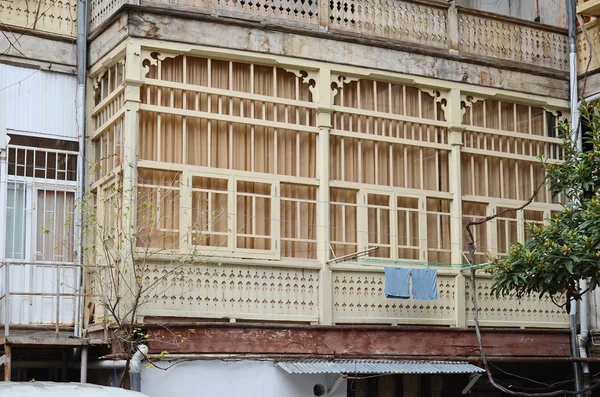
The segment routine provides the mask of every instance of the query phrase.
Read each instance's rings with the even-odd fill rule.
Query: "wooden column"
[[[458,53],[460,36],[459,35],[459,18],[458,11],[454,2],[452,1],[447,11],[447,23],[446,23],[448,42],[448,48],[450,53]]]
[[[319,106],[317,110],[317,126],[319,130],[317,160],[317,175],[319,182],[317,221],[317,240],[318,258],[322,267],[320,272],[319,283],[319,324],[332,324],[333,320],[332,272],[327,262],[330,258],[329,243],[330,209],[329,205],[330,197],[329,189],[330,171],[330,140],[331,118],[332,111],[331,106],[331,71],[327,69],[321,69],[318,74],[318,79],[316,89],[314,93],[315,99]]]
[[[6,344],[4,346],[4,381],[10,381],[11,379],[11,372],[12,366],[11,364],[12,348],[10,345]]]
[[[132,239],[136,229],[137,169],[137,155],[139,124],[140,94],[140,88],[142,84],[141,66],[141,47],[135,40],[131,40],[126,46],[126,57],[124,87],[124,106],[125,112],[123,124],[123,146],[124,158],[123,162],[122,207],[122,224],[124,228],[122,234],[126,240]],[[122,281],[119,285],[120,310],[127,312],[132,308],[136,282],[133,270],[133,254],[131,250],[134,245],[125,241],[121,250],[122,267],[121,274],[129,279]]]
[[[318,1],[319,23],[321,31],[322,30],[328,30],[329,20],[329,10],[330,2],[328,1]]]
[[[450,189],[453,195],[451,210],[451,262],[454,264],[463,264],[463,243],[462,239],[464,233],[462,225],[462,194],[461,161],[462,134],[464,130],[462,126],[462,115],[460,90],[456,89],[451,89],[448,99],[447,118],[450,124],[448,141],[451,146],[450,161]],[[455,326],[462,328],[466,326],[466,305],[465,292],[466,284],[464,275],[460,271],[455,280]]]

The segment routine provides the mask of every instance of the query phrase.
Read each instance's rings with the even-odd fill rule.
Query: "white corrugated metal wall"
[[[0,224],[7,225],[0,229],[0,256],[3,265],[0,271],[0,296],[6,294],[6,287],[13,294],[10,298],[10,311],[6,312],[6,299],[0,305],[0,323],[4,323],[9,313],[11,324],[51,324],[56,322],[57,310],[60,324],[73,324],[76,318],[75,294],[79,288],[79,270],[73,261],[62,258],[40,256],[39,240],[46,239],[48,231],[40,234],[37,223],[41,220],[46,224],[52,224],[53,219],[63,219],[65,215],[56,215],[61,211],[68,211],[64,204],[58,209],[48,210],[45,198],[60,194],[72,195],[77,187],[77,181],[58,181],[50,178],[20,177],[8,175],[5,158],[0,169],[0,202],[3,214],[0,218]],[[77,141],[77,134],[75,98],[76,92],[76,76],[4,64],[0,64],[0,146],[5,150],[7,134],[26,135]],[[19,247],[23,254],[15,253],[15,239],[24,234],[25,247]],[[17,185],[24,191],[22,195],[14,195]],[[59,234],[65,231],[61,227],[53,241],[60,240]],[[10,263],[8,285],[6,281],[7,263]],[[59,290],[62,295],[58,300],[55,295]],[[41,197],[39,192],[52,192]]]
[[[4,96],[6,100],[3,107],[0,111],[0,117],[5,117],[5,129],[47,135],[59,136],[76,139],[77,135],[75,97],[77,85],[76,76],[2,64],[0,64],[0,95]]]

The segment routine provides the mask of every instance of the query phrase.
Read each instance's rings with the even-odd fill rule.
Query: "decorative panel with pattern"
[[[431,324],[450,325],[454,324],[455,298],[455,275],[439,275],[438,280],[438,299],[430,301],[391,299],[386,298],[384,291],[385,285],[385,277],[383,271],[375,270],[371,271],[333,271],[333,318],[335,323],[366,323],[421,324]]]
[[[446,10],[442,7],[437,7],[425,4],[419,4],[403,1],[369,0],[337,0],[330,2],[329,16],[330,20],[329,25],[330,29],[338,29],[373,36],[385,37],[394,40],[424,44],[430,46],[443,48],[447,46],[446,19]]]
[[[560,308],[552,302],[548,296],[540,298],[534,294],[521,300],[503,297],[496,298],[492,291],[492,279],[482,277],[477,279],[478,306],[480,310],[479,321],[481,326],[490,326],[539,327],[564,328],[568,326],[569,320],[564,308]],[[467,325],[474,325],[473,317],[474,313],[473,305],[471,301],[471,283],[467,277],[465,296],[467,300],[466,304],[467,312]],[[560,302],[560,297],[554,300]]]
[[[462,12],[459,15],[459,51],[471,54],[497,58],[556,69],[564,71],[568,70],[568,51],[566,34],[551,30],[545,31],[539,28],[503,19]]]
[[[148,264],[142,274],[144,287],[149,289],[142,300],[141,315],[150,316],[273,320],[313,322],[318,320],[318,293],[319,271],[315,269],[307,269],[261,266],[250,266],[209,263],[205,264],[180,265],[176,262],[167,264]]]

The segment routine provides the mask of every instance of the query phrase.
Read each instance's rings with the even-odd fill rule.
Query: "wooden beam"
[[[4,381],[10,381],[11,379],[11,365],[12,347],[8,344],[4,346],[4,351],[5,353],[3,357],[5,357],[4,370]]]
[[[164,349],[173,354],[261,354],[270,355],[285,354],[353,356],[358,355],[381,357],[396,355],[417,356],[472,356],[477,350],[477,341],[473,329],[463,329],[436,327],[387,326],[373,325],[352,326],[262,325],[238,323],[234,324],[193,324],[170,325],[168,331],[158,326],[150,326],[150,352],[158,354]],[[483,330],[484,347],[489,355],[543,357],[570,357],[569,333],[562,330],[528,330],[487,328]],[[173,334],[181,334],[184,340],[173,338]]]
[[[591,16],[600,16],[600,0],[590,0],[586,2],[578,5],[577,5],[576,9],[576,13]]]

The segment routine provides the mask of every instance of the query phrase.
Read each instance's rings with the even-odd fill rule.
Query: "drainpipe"
[[[85,87],[87,72],[87,0],[78,0],[77,5],[77,35],[76,39],[77,71],[76,116],[79,151],[77,159],[77,168],[79,177],[79,181],[76,199],[80,206],[77,216],[80,218],[78,227],[76,223],[76,238],[78,238],[79,246],[78,261],[83,265],[83,254],[84,250],[83,237],[83,230],[84,212],[82,203],[85,186],[85,114],[86,107],[85,94]],[[76,297],[75,326],[74,333],[75,337],[83,337],[83,308],[85,303],[82,299],[84,288],[83,284],[84,280],[83,270],[81,267],[79,281],[79,296]]]
[[[137,350],[130,362],[130,366],[129,370],[131,385],[131,390],[141,392],[141,380],[142,362],[148,353],[148,347],[145,345],[138,345]]]
[[[587,291],[582,295],[580,307],[580,332],[578,340],[579,344],[579,356],[583,358],[588,358],[587,349],[587,343],[589,336],[588,306],[589,302],[589,295]],[[588,384],[590,373],[589,363],[584,362],[582,365],[584,384]],[[587,279],[582,279],[580,283],[580,290],[585,291],[588,287]]]
[[[566,0],[568,23],[569,62],[570,104],[572,137],[577,140],[578,130],[577,107],[578,102],[577,81],[576,39],[576,30],[575,23],[576,13],[574,0]],[[570,313],[569,313],[571,337],[571,348],[573,357],[578,357],[579,348],[577,338],[577,303],[573,298],[570,303]],[[573,368],[575,383],[575,389],[579,397],[582,387],[580,368],[578,363],[574,361]]]
[[[79,221],[79,225],[75,224],[75,240],[78,245],[78,260],[80,265],[83,264],[83,254],[84,250],[83,235],[83,230],[84,212],[82,203],[85,186],[85,112],[86,108],[85,93],[87,62],[87,0],[78,0],[77,5],[77,29],[76,38],[77,72],[76,113],[77,132],[79,149],[77,159],[78,180],[79,180],[76,199],[79,204],[80,208],[78,212]],[[83,308],[85,304],[82,297],[84,290],[84,276],[83,265],[80,268],[78,291],[80,293],[75,298],[75,319],[74,336],[79,338],[84,336],[83,327],[84,312]],[[87,346],[81,348],[81,358],[80,383],[87,383],[87,377],[88,351]]]

